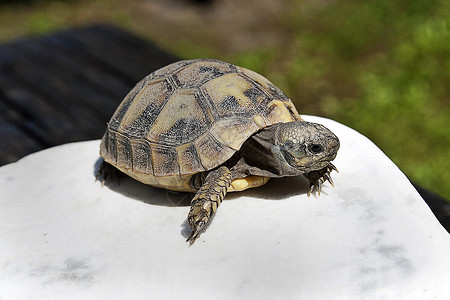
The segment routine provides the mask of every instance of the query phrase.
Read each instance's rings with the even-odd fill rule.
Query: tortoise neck
[[[251,136],[243,145],[239,151],[229,160],[229,167],[234,171],[240,174],[251,175],[255,175],[269,177],[273,177],[294,176],[302,174],[299,170],[292,168],[286,161],[280,151],[279,142],[280,129],[283,127],[283,123],[278,123],[265,128]]]

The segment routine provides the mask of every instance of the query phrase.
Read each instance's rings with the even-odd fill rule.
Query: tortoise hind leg
[[[190,211],[188,217],[188,222],[192,232],[187,240],[192,244],[203,230],[208,222],[214,214],[221,203],[230,186],[232,178],[231,172],[227,167],[223,166],[215,170],[210,172],[205,179],[205,181],[192,200]]]
[[[102,186],[109,180],[107,179],[113,178],[117,184],[119,183],[119,179],[122,175],[124,173],[122,173],[116,168],[102,159],[102,161],[100,165],[96,174],[95,181],[99,180],[101,182]]]

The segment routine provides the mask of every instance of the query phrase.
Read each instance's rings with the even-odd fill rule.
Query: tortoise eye
[[[323,150],[323,149],[322,145],[318,144],[313,144],[309,146],[309,150],[314,154],[318,154],[322,152]]]

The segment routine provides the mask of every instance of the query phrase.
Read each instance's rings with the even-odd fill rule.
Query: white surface
[[[341,172],[332,174],[336,189],[326,184],[321,195],[307,198],[305,180],[298,178],[272,180],[264,187],[239,193],[228,194],[211,225],[191,248],[185,241],[189,194],[179,194],[149,187],[128,179],[122,180],[119,186],[112,183],[102,188],[99,182],[94,182],[94,173],[97,166],[99,141],[70,144],[35,153],[0,169],[0,299],[307,299],[450,299],[450,235],[442,228],[425,203],[398,168],[370,141],[353,130],[330,120],[314,117],[304,117],[308,120],[323,123],[341,139],[341,148],[334,163]]]

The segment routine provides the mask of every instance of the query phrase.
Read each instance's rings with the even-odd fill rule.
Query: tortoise
[[[176,62],[151,73],[138,83],[123,100],[108,123],[100,145],[100,154],[104,160],[97,174],[105,180],[112,166],[133,178],[148,185],[169,190],[196,193],[192,200],[187,222],[192,230],[187,242],[193,243],[214,215],[227,192],[238,191],[261,186],[271,178],[304,175],[310,182],[309,194],[317,189],[319,196],[322,185],[326,180],[334,186],[329,172],[337,170],[331,162],[336,156],[339,146],[339,139],[323,125],[304,121],[290,99],[266,78],[251,70],[213,59],[195,59]]]

